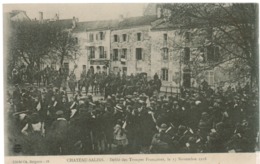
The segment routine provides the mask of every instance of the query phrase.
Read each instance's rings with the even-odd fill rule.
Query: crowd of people
[[[92,154],[126,154],[153,153],[207,153],[230,152],[253,152],[259,149],[259,126],[258,93],[251,91],[247,85],[244,87],[228,87],[225,91],[220,87],[213,89],[205,82],[196,90],[185,88],[181,88],[179,94],[168,96],[160,96],[157,91],[151,93],[139,88],[126,92],[119,89],[115,92],[106,92],[105,97],[97,100],[89,93],[84,94],[79,91],[72,96],[67,95],[67,87],[55,88],[51,83],[46,90],[35,87],[20,88],[20,86],[16,84],[13,93],[8,95],[8,124],[10,152],[13,154],[21,153],[25,155],[69,155]],[[20,147],[19,151],[13,151]],[[106,87],[111,88],[108,83]]]

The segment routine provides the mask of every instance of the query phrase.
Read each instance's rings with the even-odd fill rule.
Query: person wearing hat
[[[28,116],[27,123],[20,132],[27,137],[25,139],[27,140],[26,144],[23,149],[25,149],[25,152],[29,154],[27,155],[44,155],[45,151],[46,151],[44,146],[45,146],[44,139],[43,141],[43,136],[45,136],[44,125],[41,121],[38,113],[36,112],[34,113],[33,113]]]
[[[48,104],[49,104],[53,95],[54,95],[53,88],[53,87],[51,83],[48,87],[48,90],[46,94],[46,100]]]
[[[18,83],[17,85],[16,83],[15,88],[12,95],[13,99],[13,102],[15,111],[19,111],[17,110],[18,108],[18,104],[19,104],[21,100],[21,95],[22,97],[20,89]]]
[[[49,144],[48,153],[50,155],[66,155],[68,152],[68,139],[68,131],[69,123],[65,118],[64,113],[62,110],[58,110],[55,114],[56,116],[56,120],[53,121],[50,128],[48,133],[46,135],[47,142],[52,144]]]
[[[151,143],[150,150],[151,153],[157,153],[155,154],[164,153],[171,153],[170,145],[171,141],[171,137],[166,133],[166,131],[168,128],[168,126],[167,125],[163,123],[163,125],[162,123],[159,129],[159,132],[154,135]]]
[[[59,103],[58,102],[55,97],[55,96],[54,94],[51,98],[51,100],[48,105],[47,108],[46,124],[46,130],[48,130],[48,129],[51,125],[54,120],[55,120],[56,116],[55,112],[56,113],[60,108],[59,105],[61,104]]]
[[[124,130],[122,120],[118,119],[116,125],[114,127],[114,139],[113,143],[115,146],[114,150],[112,151],[116,154],[121,154],[125,153],[126,147],[128,145],[128,141],[125,129]]]

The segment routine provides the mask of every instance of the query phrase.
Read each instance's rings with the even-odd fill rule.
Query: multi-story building
[[[160,75],[162,81],[165,86],[170,85],[176,87],[182,86],[189,87],[194,87],[201,83],[203,80],[207,81],[210,86],[213,86],[222,81],[227,80],[227,76],[224,75],[224,71],[221,71],[220,67],[224,65],[223,64],[216,68],[213,64],[219,61],[221,52],[222,50],[217,46],[213,44],[210,44],[207,38],[207,31],[202,28],[197,26],[193,27],[184,27],[180,28],[180,25],[172,23],[166,21],[157,26],[154,26],[151,30],[151,34],[152,52],[151,57],[153,66],[150,73]]]
[[[85,69],[89,69],[90,68],[94,70],[94,72],[99,72],[99,71],[103,72],[103,71],[108,73],[109,69],[107,67],[109,66],[110,58],[110,38],[111,28],[115,26],[116,25],[118,21],[116,20],[109,20],[107,21],[95,21],[81,22],[77,23],[76,27],[73,31],[74,35],[77,39],[80,46],[80,50],[81,54],[77,61],[78,69],[76,69],[76,75],[79,76],[81,72]]]
[[[117,25],[117,26],[112,29],[111,34],[110,43],[111,41],[111,70],[115,73],[126,73],[127,75],[145,72],[149,76],[151,76],[150,71],[151,73],[151,44],[150,37],[149,32],[150,34],[151,23],[157,19],[156,15],[146,16],[127,18],[122,18]]]

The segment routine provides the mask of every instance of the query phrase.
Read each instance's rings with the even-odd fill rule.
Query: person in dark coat
[[[15,111],[19,111],[17,109],[19,108],[17,107],[21,100],[21,95],[22,97],[19,86],[17,83],[15,86],[15,88],[13,92],[13,102]]]
[[[165,153],[169,153],[171,152],[170,145],[172,141],[171,138],[171,136],[166,133],[166,131],[168,128],[166,124],[163,124],[160,126],[159,133],[156,133],[153,137],[150,149],[151,154],[152,153],[158,153],[156,154]]]
[[[60,110],[56,112],[57,118],[51,125],[49,132],[46,137],[47,137],[47,142],[52,144],[49,144],[49,151],[48,149],[49,155],[67,155],[68,153],[68,139],[67,141],[69,122],[64,118],[64,114],[63,111]]]

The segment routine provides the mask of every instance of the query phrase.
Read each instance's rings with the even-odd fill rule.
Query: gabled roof
[[[9,13],[9,19],[13,20],[14,21],[19,21],[17,20],[22,21],[30,21],[31,20],[28,16],[25,11],[21,10],[14,10],[10,12]]]

